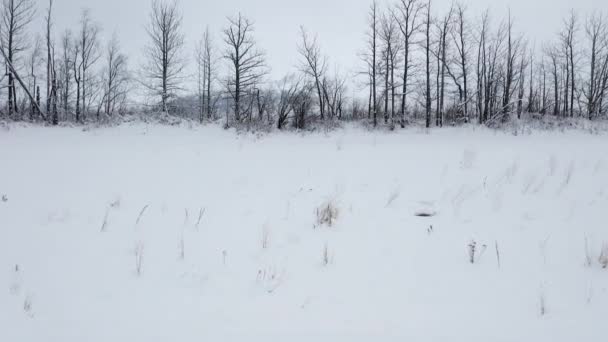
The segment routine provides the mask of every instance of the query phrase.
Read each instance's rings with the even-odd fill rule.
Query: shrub
[[[316,210],[317,222],[317,226],[327,225],[327,226],[331,227],[335,222],[339,214],[339,210],[334,201],[330,201],[322,205]]]

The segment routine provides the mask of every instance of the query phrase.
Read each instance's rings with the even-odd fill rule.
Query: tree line
[[[582,15],[572,10],[564,16],[561,27],[550,41],[537,42],[519,30],[509,10],[503,18],[495,18],[488,10],[472,14],[465,4],[455,2],[449,7],[436,8],[430,0],[396,0],[383,7],[372,1],[364,24],[359,67],[355,72],[343,72],[331,67],[329,57],[323,52],[316,35],[301,26],[296,49],[300,61],[293,71],[278,80],[272,80],[265,52],[255,39],[255,22],[240,13],[226,19],[225,28],[216,34],[205,29],[194,47],[186,46],[181,11],[176,1],[153,0],[146,28],[145,63],[133,66],[123,51],[117,33],[102,43],[101,28],[89,10],[83,10],[77,27],[60,33],[54,31],[54,0],[49,0],[43,12],[44,28],[32,27],[38,9],[35,0],[1,0],[0,44],[6,72],[0,78],[0,116],[13,120],[45,121],[55,125],[62,121],[81,123],[106,120],[133,112],[149,113],[160,112],[204,121],[225,120],[226,125],[252,124],[273,125],[280,129],[292,127],[302,130],[315,123],[327,123],[342,120],[364,120],[375,126],[404,127],[413,122],[420,122],[429,127],[471,122],[492,125],[527,116],[580,117],[592,120],[605,117],[608,107],[608,18],[600,12]],[[146,101],[134,101],[135,94],[143,91]],[[193,76],[189,64],[193,61],[196,67]],[[196,87],[187,85],[194,78]]]

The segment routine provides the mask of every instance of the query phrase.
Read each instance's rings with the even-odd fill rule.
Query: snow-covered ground
[[[101,129],[14,127],[0,131],[0,288],[0,341],[114,342],[133,341],[511,341],[605,341],[608,337],[608,271],[599,263],[603,243],[608,243],[608,136],[573,131],[565,133],[538,132],[520,136],[483,129],[455,128],[425,132],[415,129],[392,133],[350,128],[325,134],[274,133],[267,136],[241,135],[215,127],[192,128],[131,124]],[[469,254],[473,240],[476,247],[473,265]]]

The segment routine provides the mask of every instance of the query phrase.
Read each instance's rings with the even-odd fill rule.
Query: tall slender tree
[[[426,43],[425,47],[426,55],[426,86],[425,93],[426,124],[426,128],[430,128],[431,124],[431,110],[432,105],[430,75],[431,70],[430,67],[431,41],[430,39],[431,35],[431,0],[428,0],[426,8],[426,19],[425,23],[426,31]]]
[[[27,26],[32,22],[35,12],[35,2],[32,0],[2,0],[0,30],[0,42],[5,52],[7,60],[6,62],[16,68],[16,62],[20,56],[20,54],[26,50],[28,46],[28,35]],[[16,76],[15,71],[8,67],[8,110],[9,116],[13,116],[14,113],[18,111],[15,81]]]
[[[89,73],[90,69],[100,60],[101,56],[99,37],[100,29],[99,25],[94,22],[88,9],[84,9],[81,14],[78,40],[80,55],[81,83],[81,103],[82,107],[81,112],[85,120],[88,113],[90,99],[87,97],[89,88],[90,90],[92,77]]]
[[[425,6],[418,0],[400,0],[393,15],[398,25],[402,35],[403,45],[403,62],[402,83],[401,106],[400,110],[401,118],[400,122],[403,129],[405,126],[405,119],[407,107],[407,97],[409,89],[409,79],[411,75],[413,67],[412,56],[415,35],[422,29],[423,21],[419,19]]]
[[[321,50],[316,37],[310,38],[303,26],[300,29],[302,41],[298,47],[298,51],[302,59],[301,64],[301,70],[312,79],[316,89],[320,116],[322,120],[325,118],[325,114],[326,106],[325,97],[323,93],[323,81],[326,77],[327,65],[327,59],[322,55]]]
[[[129,75],[127,67],[127,56],[121,52],[119,40],[117,35],[114,33],[107,46],[105,61],[105,67],[103,79],[104,83],[104,92],[102,100],[103,109],[106,116],[110,117],[114,114],[116,110],[125,99],[126,94],[128,90]],[[99,109],[97,114],[99,117]]]
[[[468,66],[470,49],[468,42],[470,34],[466,19],[466,8],[464,4],[460,3],[456,7],[456,15],[455,30],[451,30],[451,35],[454,42],[454,46],[457,51],[457,63],[460,70],[463,85],[461,90],[462,93],[460,97],[461,104],[459,104],[463,109],[465,118],[469,121],[469,87]]]
[[[254,23],[239,13],[236,17],[228,18],[229,23],[227,29],[224,29],[224,41],[227,46],[224,57],[229,63],[230,72],[226,84],[227,91],[233,102],[234,115],[237,122],[242,120],[243,106],[243,102],[244,98],[253,96],[253,88],[261,83],[264,77],[268,72],[265,59],[265,53],[257,47],[257,44],[254,38]]]
[[[373,1],[368,13],[368,26],[367,37],[368,35],[367,47],[368,51],[365,55],[365,59],[367,64],[369,83],[369,97],[368,116],[373,116],[373,124],[375,128],[377,125],[377,112],[378,108],[377,95],[377,77],[378,73],[377,69],[378,67],[377,58],[378,36],[378,17],[377,2]]]
[[[48,113],[51,109],[51,107],[52,77],[53,72],[52,71],[53,60],[52,51],[53,47],[52,46],[52,27],[53,23],[52,20],[53,0],[49,0],[47,11],[45,17],[45,24],[46,32],[45,36],[47,56],[46,67],[46,109]]]
[[[145,49],[146,63],[143,67],[144,84],[151,94],[159,99],[160,110],[167,113],[169,101],[175,98],[178,91],[182,89],[181,84],[185,67],[185,62],[183,57],[184,37],[182,30],[182,17],[176,1],[171,2],[155,0],[152,4],[147,31],[150,40]]]

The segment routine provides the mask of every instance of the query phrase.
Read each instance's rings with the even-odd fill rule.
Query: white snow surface
[[[95,129],[10,126],[0,131],[0,222],[0,341],[14,342],[233,341],[467,341],[599,342],[608,339],[608,271],[599,263],[602,246],[608,242],[608,136],[577,131],[517,135],[471,127],[424,131],[415,128],[393,133],[350,127],[328,133],[273,133],[269,135],[238,134],[215,127],[173,127],[142,123]],[[316,221],[328,206],[335,210],[331,226]],[[469,246],[475,241],[475,264],[470,263]]]

